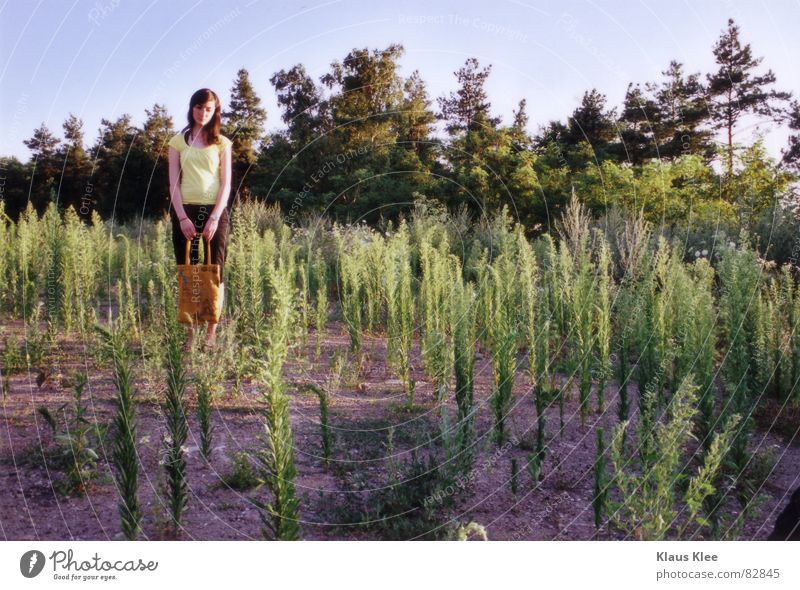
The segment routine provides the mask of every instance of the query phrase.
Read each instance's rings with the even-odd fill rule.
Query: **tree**
[[[596,153],[601,150],[615,139],[617,135],[615,123],[615,110],[606,111],[606,97],[595,89],[584,93],[581,103],[575,110],[568,120],[568,139],[572,145],[577,145],[582,141],[587,142]]]
[[[60,169],[57,157],[57,147],[61,141],[52,134],[44,122],[35,130],[32,138],[22,141],[32,153],[31,161],[32,165],[30,187],[30,200],[39,213],[43,213],[48,201],[51,189],[54,193],[57,186]]]
[[[258,151],[264,138],[264,127],[267,117],[266,110],[260,106],[261,100],[255,92],[249,78],[249,72],[245,69],[240,69],[231,89],[230,109],[222,112],[222,134],[232,139],[232,173],[231,186],[237,195],[240,189],[246,195],[249,191],[245,183],[245,177],[251,166],[256,163]]]
[[[782,162],[791,168],[800,175],[800,103],[795,100],[788,111],[788,127],[795,132],[788,137],[788,148],[782,151]]]
[[[321,90],[317,88],[313,80],[306,72],[305,68],[301,63],[292,67],[289,71],[281,70],[273,75],[270,80],[276,91],[278,104],[283,110],[282,119],[288,127],[288,134],[295,147],[299,151],[307,148],[308,144],[317,138],[322,128],[322,118],[324,110],[322,108]]]
[[[658,112],[658,107],[654,100],[646,96],[639,84],[630,83],[628,87],[619,121],[621,128],[620,158],[628,160],[633,165],[641,164],[655,153],[655,138],[653,129],[657,122]]]
[[[531,145],[531,140],[527,132],[527,126],[529,119],[526,110],[526,99],[522,98],[518,103],[518,107],[513,113],[513,122],[510,131],[512,139],[516,145],[523,149],[528,149]]]
[[[145,109],[146,119],[142,129],[142,144],[146,151],[156,156],[162,161],[166,159],[168,148],[167,143],[171,137],[175,134],[172,118],[169,114],[165,106],[155,103],[151,110]]]
[[[90,164],[84,147],[83,122],[71,113],[62,125],[64,132],[65,141],[57,152],[56,159],[61,162],[63,172],[58,186],[58,198],[60,206],[65,209],[72,205],[77,213],[83,218],[88,220],[91,216],[90,208],[82,206],[82,200],[87,190],[85,182],[88,175]]]
[[[698,73],[684,76],[682,64],[673,60],[667,70],[661,73],[666,78],[659,88],[653,88],[655,94],[654,98],[657,108],[655,131],[657,139],[659,157],[670,160],[674,159],[682,155],[693,154],[699,155],[708,161],[713,157],[715,150],[711,131],[704,127],[710,115],[705,96],[706,90],[700,81]]]
[[[287,126],[287,131],[274,134],[259,155],[257,164],[252,173],[251,188],[259,194],[274,198],[284,203],[285,208],[294,207],[291,223],[299,212],[294,204],[298,194],[302,195],[302,210],[321,208],[314,191],[303,191],[308,171],[319,170],[326,148],[326,132],[331,126],[328,121],[329,112],[323,99],[321,90],[307,73],[303,64],[298,64],[287,71],[282,69],[269,79],[275,89],[278,103],[282,110],[281,118]]]
[[[405,51],[401,44],[393,44],[382,50],[353,49],[342,62],[334,61],[331,65],[331,71],[320,79],[332,92],[330,103],[337,142],[348,148],[354,148],[367,143],[371,152],[377,150],[386,153],[387,142],[396,138],[396,130],[393,124],[397,112],[401,109],[403,98],[403,82],[397,72],[399,59]]]
[[[765,212],[779,205],[780,199],[786,195],[790,180],[790,175],[787,171],[780,168],[775,160],[768,155],[762,137],[758,137],[754,144],[744,149],[740,157],[741,165],[731,184],[739,219],[750,231],[758,218]]]
[[[744,115],[749,114],[765,117],[779,118],[780,110],[777,104],[790,98],[789,93],[768,89],[776,80],[774,73],[770,70],[759,76],[755,71],[764,58],[753,58],[749,43],[742,46],[739,37],[739,29],[734,23],[733,19],[729,19],[727,29],[715,44],[713,52],[720,69],[715,73],[707,75],[708,83],[708,97],[711,104],[711,114],[712,128],[716,130],[724,130],[726,135],[726,171],[728,179],[733,177],[734,154],[733,138],[736,126]]]
[[[366,48],[353,49],[342,62],[334,61],[328,74],[322,76],[321,81],[332,93],[328,101],[333,127],[329,132],[326,144],[326,159],[328,172],[322,174],[322,180],[315,183],[315,189],[323,194],[337,216],[355,218],[368,213],[377,218],[377,213],[381,206],[392,203],[396,196],[387,193],[379,180],[394,167],[393,158],[398,137],[397,119],[403,105],[403,80],[398,74],[398,60],[404,52],[402,45],[393,44],[383,49],[370,50]]]
[[[480,70],[477,58],[468,58],[464,66],[455,72],[460,87],[456,93],[452,93],[447,97],[439,97],[438,102],[441,113],[439,118],[447,122],[446,129],[452,135],[462,131],[478,131],[486,127],[495,128],[500,122],[500,118],[493,118],[489,115],[491,104],[488,99],[484,86],[491,70],[491,65]]]
[[[0,157],[0,168],[3,172],[3,191],[0,200],[4,205],[5,214],[7,214],[12,221],[16,222],[21,212],[25,210],[29,199],[27,191],[30,175],[30,166],[20,162],[15,156],[9,157]]]
[[[102,118],[98,138],[91,151],[94,155],[94,165],[95,175],[92,179],[94,189],[92,193],[92,204],[86,204],[91,207],[94,203],[103,219],[113,217],[115,222],[124,223],[141,212],[146,192],[149,175],[143,172],[139,152],[133,149],[136,141],[141,131],[131,124],[131,115],[123,114],[115,122]]]
[[[398,114],[398,140],[405,148],[413,151],[421,161],[429,162],[428,157],[431,153],[430,134],[437,117],[430,109],[431,104],[424,81],[416,69],[404,84],[404,96],[401,110]]]
[[[143,205],[143,214],[148,217],[161,215],[169,209],[168,170],[168,141],[175,133],[171,116],[163,105],[156,103],[151,110],[144,109],[147,116],[143,126],[142,133],[137,142],[135,148],[144,165],[149,172],[149,177],[146,187],[146,193]]]

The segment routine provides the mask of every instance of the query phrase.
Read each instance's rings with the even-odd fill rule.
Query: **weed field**
[[[339,226],[317,217],[290,228],[276,209],[248,201],[234,208],[225,282],[225,309],[214,350],[203,350],[200,337],[184,352],[185,328],[176,322],[177,288],[168,219],[121,227],[106,222],[82,223],[72,211],[25,212],[17,223],[0,222],[0,287],[2,383],[2,435],[0,439],[0,531],[5,539],[457,539],[558,540],[581,539],[766,539],[782,506],[800,482],[800,296],[795,267],[777,268],[761,259],[746,234],[717,245],[711,253],[688,253],[658,235],[640,217],[595,225],[575,200],[552,232],[531,237],[505,213],[479,222],[423,207],[400,224]]]

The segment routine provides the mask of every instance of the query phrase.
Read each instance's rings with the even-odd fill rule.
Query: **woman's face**
[[[203,126],[209,122],[214,113],[216,106],[215,100],[211,100],[204,104],[198,104],[193,107],[193,115],[195,123],[201,126]]]

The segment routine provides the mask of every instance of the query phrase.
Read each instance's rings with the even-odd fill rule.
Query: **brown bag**
[[[221,317],[223,302],[223,286],[220,282],[220,264],[213,264],[211,257],[211,251],[210,242],[206,243],[206,254],[204,264],[190,264],[190,251],[192,240],[186,240],[185,264],[177,266],[179,289],[178,312],[178,321],[185,324],[195,324],[204,322],[217,323]],[[199,238],[201,243],[204,241],[201,234]]]

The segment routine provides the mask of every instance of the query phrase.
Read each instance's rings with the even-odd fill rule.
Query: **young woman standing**
[[[192,95],[187,116],[188,125],[169,140],[169,173],[173,242],[176,264],[185,264],[185,241],[192,240],[190,259],[192,264],[199,262],[198,241],[193,240],[201,233],[205,241],[210,244],[213,264],[220,264],[220,296],[224,298],[224,269],[230,220],[227,206],[231,185],[231,140],[220,135],[221,105],[218,97],[212,90],[205,88],[199,90]],[[214,347],[217,323],[208,323],[206,338],[206,347]],[[185,349],[191,346],[194,333],[191,324]]]

